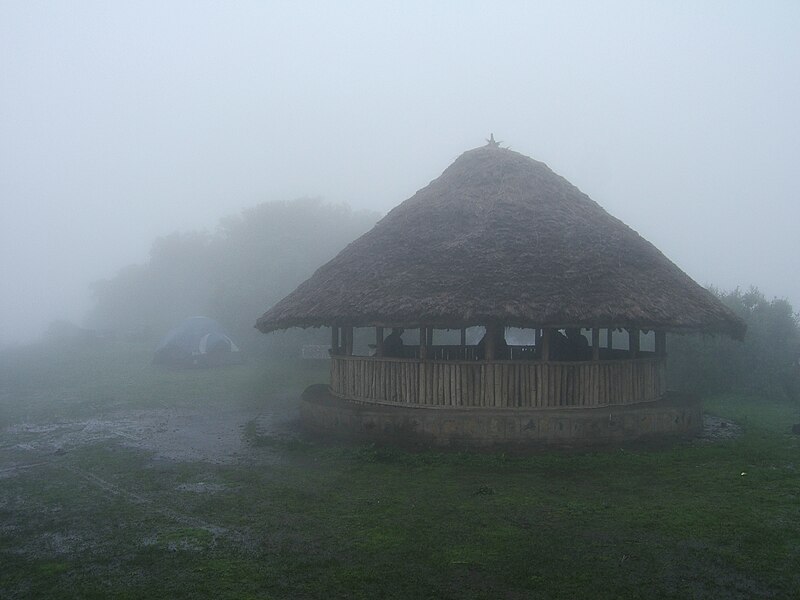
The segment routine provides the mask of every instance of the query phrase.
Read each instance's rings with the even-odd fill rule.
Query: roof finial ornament
[[[493,133],[490,133],[490,138],[486,140],[487,142],[487,146],[495,148],[499,148],[502,142],[498,141],[495,141]]]

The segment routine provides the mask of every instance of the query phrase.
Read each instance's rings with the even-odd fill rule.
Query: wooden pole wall
[[[352,357],[339,355],[331,359],[331,391],[338,396],[360,401],[373,401],[434,406],[517,408],[521,407],[554,408],[618,405],[659,400],[666,391],[665,362],[664,358],[647,358],[635,360],[560,362],[526,361],[501,361],[490,363],[482,361],[451,361]]]

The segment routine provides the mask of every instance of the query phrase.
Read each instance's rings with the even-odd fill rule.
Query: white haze
[[[20,2],[0,3],[0,344],[34,339],[53,318],[79,320],[92,301],[87,285],[129,263],[146,261],[152,239],[179,229],[213,228],[218,218],[262,201],[312,196],[385,212],[434,178],[463,151],[481,144],[491,131],[513,149],[543,161],[647,238],[699,282],[728,288],[758,284],[768,297],[785,297],[800,307],[800,207],[800,2],[578,2],[540,3],[518,2],[357,3],[241,2]]]

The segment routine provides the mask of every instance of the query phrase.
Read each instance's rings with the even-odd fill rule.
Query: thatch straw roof
[[[656,248],[542,163],[492,143],[464,153],[438,178],[387,214],[372,230],[358,238],[258,320],[256,326],[263,332],[297,326],[427,326],[455,328],[492,323],[523,327],[608,326],[724,333],[741,338],[745,326],[716,297],[691,279]]]

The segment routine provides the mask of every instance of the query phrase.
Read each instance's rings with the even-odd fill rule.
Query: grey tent
[[[153,360],[153,364],[192,367],[210,367],[231,364],[239,364],[243,362],[243,353],[226,332],[215,320],[206,317],[198,316],[185,319],[179,325],[168,332],[157,348]]]

